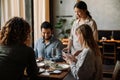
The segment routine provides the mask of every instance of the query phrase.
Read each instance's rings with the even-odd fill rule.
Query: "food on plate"
[[[39,67],[43,67],[45,64],[42,62],[38,62],[37,65]]]
[[[54,67],[59,70],[63,69],[64,68],[60,65],[58,64]]]
[[[70,68],[69,67],[69,65],[65,64],[53,63],[55,64],[51,64],[50,68],[54,70],[62,70]]]

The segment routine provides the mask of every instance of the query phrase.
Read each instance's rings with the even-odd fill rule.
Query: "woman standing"
[[[67,48],[64,49],[71,50],[71,54],[72,52],[73,54],[77,52],[75,51],[81,50],[81,44],[78,44],[77,39],[76,41],[77,36],[75,34],[76,29],[81,25],[84,24],[88,24],[91,28],[93,32],[94,40],[97,41],[98,39],[98,35],[96,22],[92,19],[92,17],[89,12],[87,8],[87,4],[85,2],[81,1],[80,1],[76,3],[74,7],[75,14],[76,16],[76,20],[74,22],[72,27],[70,36]]]

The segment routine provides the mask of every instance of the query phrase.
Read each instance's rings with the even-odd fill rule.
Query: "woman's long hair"
[[[30,24],[29,26],[28,22],[27,22],[22,18],[18,17],[14,17],[12,18],[6,22],[6,23],[3,27],[0,33],[0,43],[4,45],[8,45],[19,44],[24,44],[24,43],[27,39],[30,33]]]
[[[100,52],[97,42],[95,41],[93,37],[93,33],[91,27],[89,25],[85,24],[84,24],[80,26],[76,29],[76,32],[83,35],[83,37],[85,44],[83,45],[87,45],[96,55],[101,55]]]
[[[87,8],[87,4],[83,1],[78,1],[74,6],[74,8],[77,8],[85,11],[86,9],[86,13],[91,19],[92,17],[89,12]]]

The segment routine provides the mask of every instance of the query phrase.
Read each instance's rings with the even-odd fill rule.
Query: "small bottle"
[[[111,40],[114,40],[113,36],[111,36]]]
[[[112,31],[111,34],[110,38],[112,39],[110,40],[114,40],[113,34],[114,36],[114,31]]]

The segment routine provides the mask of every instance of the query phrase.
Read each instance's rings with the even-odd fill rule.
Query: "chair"
[[[115,65],[103,65],[103,78],[104,76],[103,80],[120,80],[120,61],[118,60],[117,60]],[[106,75],[108,76],[105,76]]]
[[[68,38],[64,38],[61,40],[65,48],[66,47],[67,47],[69,39]]]
[[[111,78],[112,80],[112,76],[114,69],[115,65],[109,65],[103,64],[103,69],[102,67],[103,71],[103,77],[106,78]]]
[[[117,53],[117,46],[115,42],[102,42],[103,50],[102,48],[103,53],[102,51],[103,56],[102,54],[103,62],[106,60],[113,60],[115,65],[116,61],[116,57]]]
[[[120,80],[120,61],[118,59],[117,61],[113,72],[112,79],[113,80]]]

